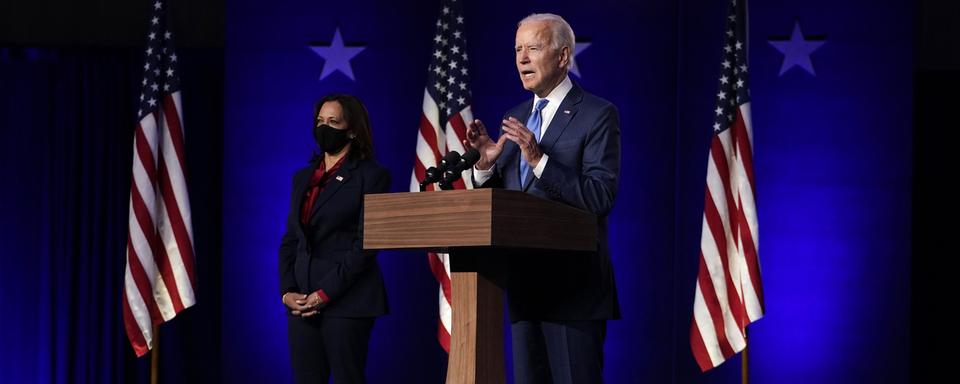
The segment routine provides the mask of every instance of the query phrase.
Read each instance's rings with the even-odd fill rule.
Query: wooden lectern
[[[453,325],[446,383],[505,383],[503,348],[503,315],[504,259],[500,255],[507,250],[538,249],[585,251],[597,250],[597,219],[593,214],[559,203],[539,198],[523,192],[500,189],[475,189],[411,193],[372,194],[364,196],[364,249],[419,249],[450,253],[453,309]]]

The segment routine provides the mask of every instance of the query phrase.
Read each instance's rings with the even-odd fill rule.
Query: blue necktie
[[[539,144],[541,137],[541,127],[542,123],[541,112],[548,102],[548,100],[544,98],[539,100],[527,122],[526,127],[531,130],[537,141]],[[524,159],[522,153],[520,156],[520,182],[522,187],[525,187],[527,176],[531,170],[529,164]]]

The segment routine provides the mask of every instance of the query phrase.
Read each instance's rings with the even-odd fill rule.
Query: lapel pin
[[[564,110],[565,115],[566,114],[570,114],[570,111],[568,110]]]
[[[337,176],[336,179],[338,181],[343,181],[343,176]]]

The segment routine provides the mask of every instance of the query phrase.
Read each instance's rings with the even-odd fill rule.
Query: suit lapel
[[[312,221],[314,217],[322,206],[331,198],[350,177],[351,171],[358,165],[355,159],[347,158],[336,173],[333,176],[326,185],[315,202],[310,217],[310,221]]]
[[[522,184],[521,183],[522,189],[524,192],[528,191],[532,184],[535,177],[533,170],[533,168],[530,168],[526,178]],[[519,160],[518,158],[517,163],[518,174],[520,174],[519,169],[519,164],[520,158]]]
[[[545,136],[542,137],[539,144],[542,152],[549,154],[552,149],[554,144],[559,138],[579,109],[579,104],[582,99],[582,89],[574,83],[568,94],[564,97],[547,128]],[[525,181],[523,190],[528,191],[532,184],[535,177],[532,168]],[[528,117],[532,108],[532,99],[527,113]],[[519,170],[519,158],[517,161],[517,167]]]
[[[507,140],[504,149],[504,155],[507,162],[503,173],[504,181],[504,186],[508,188],[515,183],[517,190],[521,188],[520,179],[520,160],[522,155],[518,145],[512,141]],[[524,125],[532,113],[533,99],[531,99],[507,114],[506,118],[514,117]],[[503,133],[501,128],[501,137]]]
[[[519,158],[520,154],[519,147],[513,142],[508,140],[505,144],[502,156],[504,165],[502,169],[502,175],[505,188],[509,188],[516,183],[519,190]]]
[[[547,129],[546,134],[540,141],[540,146],[545,152],[553,147],[553,145],[561,135],[577,112],[579,108],[579,104],[582,99],[582,89],[578,86],[575,83],[560,105]]]
[[[304,229],[301,220],[301,213],[303,208],[304,200],[306,197],[306,192],[309,185],[309,180],[316,167],[311,167],[297,176],[297,180],[295,184],[295,197],[296,195],[295,205],[293,208],[297,214],[296,220],[297,224],[297,228],[301,235],[304,235]]]

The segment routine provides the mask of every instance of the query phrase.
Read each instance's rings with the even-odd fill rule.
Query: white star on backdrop
[[[334,72],[339,71],[352,80],[356,81],[350,64],[350,60],[366,48],[364,47],[348,47],[344,45],[339,28],[337,28],[332,41],[330,45],[324,46],[311,46],[310,49],[320,56],[324,58],[325,62],[319,80],[323,80]]]
[[[816,74],[810,56],[815,51],[825,44],[825,41],[807,39],[802,33],[799,21],[796,21],[791,36],[789,40],[769,40],[769,44],[785,55],[778,75],[781,76],[790,69],[796,66],[801,68],[816,77]]]
[[[591,44],[590,42],[577,42],[575,45],[575,51],[573,56],[571,59],[570,72],[576,76],[582,79],[576,59],[580,53],[587,49]]]

